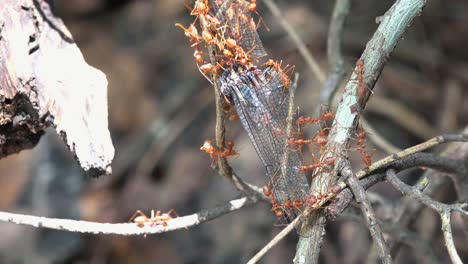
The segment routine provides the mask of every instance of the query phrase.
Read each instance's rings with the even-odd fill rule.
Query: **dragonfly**
[[[270,181],[275,198],[279,204],[289,201],[302,200],[307,195],[308,187],[307,179],[301,170],[302,160],[300,153],[287,143],[289,133],[287,124],[289,103],[289,89],[285,88],[280,75],[274,67],[267,67],[262,70],[255,68],[240,72],[233,69],[225,71],[218,80],[218,84],[223,95],[234,104],[240,120],[265,168]],[[294,216],[295,212],[285,210],[289,218]]]

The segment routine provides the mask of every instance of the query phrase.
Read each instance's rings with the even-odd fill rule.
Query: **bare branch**
[[[417,200],[436,211],[440,215],[442,223],[442,229],[447,248],[451,259],[453,263],[462,263],[462,262],[455,248],[453,240],[452,233],[450,225],[450,217],[452,212],[455,211],[459,212],[464,215],[468,217],[468,211],[466,210],[468,207],[468,203],[457,203],[449,205],[434,200],[428,196],[424,195],[422,192],[415,188],[407,185],[398,179],[394,170],[388,170],[386,174],[387,176],[387,180],[398,190],[403,194]]]
[[[445,242],[449,255],[451,259],[454,264],[463,264],[463,263],[456,250],[452,234],[450,219],[451,213],[448,211],[444,211],[441,215],[440,213],[441,221],[441,227],[442,229]]]
[[[385,173],[376,172],[382,170],[391,168],[400,171],[406,169],[420,166],[424,166],[429,168],[438,169],[446,172],[455,173],[464,173],[463,160],[454,160],[443,157],[439,157],[434,154],[426,153],[416,153],[409,156],[403,157],[390,163],[385,166],[374,170],[374,174],[365,174],[359,182],[363,189],[367,189],[385,179]],[[343,181],[335,185],[341,189],[337,196],[335,193],[327,193],[322,200],[318,201],[313,207],[309,207],[305,211],[286,227],[285,233],[281,232],[263,249],[256,256],[262,257],[270,249],[281,239],[283,238],[300,223],[306,223],[304,219],[315,210],[321,207],[332,198],[335,197],[335,202],[331,205],[327,207],[328,218],[335,219],[350,204],[353,199],[353,195],[349,189],[345,189],[348,185]],[[445,139],[455,139],[459,137],[450,136]],[[304,220],[301,221],[295,221],[300,218]]]
[[[367,224],[367,226],[373,239],[374,243],[377,247],[378,254],[380,259],[382,263],[392,263],[392,259],[390,255],[389,251],[382,233],[381,227],[378,223],[375,213],[367,197],[365,190],[359,183],[358,179],[349,166],[345,166],[341,172],[342,176],[346,178],[349,186],[353,193],[357,202],[358,202]]]
[[[389,164],[386,167],[379,170],[368,177],[364,178],[360,181],[361,186],[365,189],[369,188],[384,179],[385,174],[383,172],[384,170],[393,169],[397,171],[401,171],[407,169],[422,166],[440,171],[448,172],[449,173],[465,175],[466,171],[463,160],[456,160],[443,157],[428,153],[415,153],[415,154],[408,156]],[[344,189],[337,195],[335,200],[327,209],[328,216],[332,219],[336,218],[353,200],[353,195],[349,189]],[[344,188],[346,187],[345,182],[341,182],[337,185]]]
[[[256,263],[272,248],[276,245],[288,234],[298,225],[301,217],[299,216],[287,226],[279,233],[266,245],[253,257],[246,263],[248,264],[252,264]]]
[[[163,233],[195,226],[219,217],[225,214],[230,213],[257,202],[256,197],[245,197],[233,200],[222,206],[211,209],[201,211],[195,214],[174,218],[166,222],[168,226],[146,223],[142,228],[133,223],[119,223],[115,224],[109,223],[102,223],[64,219],[50,218],[10,213],[4,212],[0,212],[0,221],[51,229],[82,233],[105,234],[115,234],[128,236],[133,235],[142,235]]]
[[[386,167],[389,164],[397,160],[415,153],[423,151],[433,147],[440,144],[448,142],[455,141],[468,142],[468,134],[446,134],[448,135],[443,135],[435,137],[429,140],[422,143],[406,149],[387,157],[376,162],[367,168],[356,173],[357,178],[363,178],[365,175],[378,169]]]
[[[427,263],[440,263],[441,261],[439,257],[435,254],[434,249],[429,241],[424,239],[416,233],[407,229],[403,228],[397,224],[395,224],[378,220],[379,225],[380,225],[385,233],[391,235],[393,239],[395,239],[415,249],[420,251],[427,261]],[[358,215],[347,212],[340,215],[340,219],[350,220],[359,223],[363,223],[362,218]]]
[[[328,65],[329,65],[327,78],[324,83],[320,92],[320,104],[331,106],[333,97],[340,84],[343,80],[345,72],[344,67],[344,62],[341,50],[341,43],[345,21],[349,13],[350,5],[350,0],[336,0],[330,24],[327,42],[327,53]]]

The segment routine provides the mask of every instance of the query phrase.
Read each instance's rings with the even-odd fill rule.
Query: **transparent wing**
[[[225,87],[223,93],[227,94],[232,98],[241,122],[248,134],[258,154],[265,166],[277,201],[281,204],[288,200],[293,201],[297,199],[303,199],[306,195],[308,187],[307,181],[303,173],[300,169],[302,162],[301,156],[287,144],[287,130],[286,121],[288,113],[289,97],[289,90],[284,88],[277,72],[273,68],[268,68],[264,71],[254,70],[238,73],[227,72],[220,80],[224,82],[220,86]],[[291,216],[294,212],[286,212]]]
[[[226,26],[226,36],[235,40],[244,50],[244,51],[249,53],[251,57],[258,58],[266,56],[267,54],[258,35],[256,25],[251,15],[251,11],[247,7],[249,2],[242,0],[228,0],[224,1],[216,0],[210,0],[211,6],[216,18],[220,20],[221,24]]]

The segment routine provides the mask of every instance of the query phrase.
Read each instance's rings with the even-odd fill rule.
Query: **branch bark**
[[[254,196],[250,197],[245,197],[233,200],[222,206],[206,210],[201,211],[197,213],[181,217],[177,217],[170,220],[166,221],[167,225],[155,224],[150,222],[146,223],[143,227],[139,227],[136,223],[102,223],[65,219],[51,218],[2,212],[0,212],[0,221],[43,228],[82,233],[105,234],[114,234],[127,236],[134,235],[142,235],[163,233],[176,230],[189,228],[214,219],[228,213],[233,212],[245,207],[254,204],[259,200]]]
[[[350,137],[354,131],[359,119],[360,113],[365,107],[366,103],[387,59],[406,29],[417,15],[419,15],[426,2],[423,0],[398,0],[384,16],[379,27],[372,38],[368,43],[365,50],[360,58],[365,64],[363,71],[363,78],[365,85],[368,89],[363,93],[358,93],[357,73],[353,73],[350,80],[346,86],[345,91],[340,104],[337,110],[336,117],[330,133],[329,139],[325,153],[321,156],[321,161],[325,158],[332,156],[337,158],[337,164],[333,170],[329,172],[325,172],[315,176],[311,188],[311,193],[326,193],[331,184],[335,183],[337,174],[345,158],[349,143]],[[297,247],[295,263],[317,263],[321,243],[324,232],[325,214],[320,211],[315,214],[317,215],[309,217],[310,223],[303,227],[311,236],[306,236],[300,237]]]
[[[50,126],[55,128],[87,174],[93,176],[111,173],[111,164],[114,154],[114,150],[108,129],[107,110],[107,80],[103,73],[87,64],[63,22],[53,14],[47,1],[29,0],[3,0],[0,9],[0,157],[32,147],[38,142],[45,129]]]
[[[381,261],[381,263],[388,264],[392,263],[392,259],[391,257],[383,235],[382,230],[379,224],[374,211],[367,196],[364,188],[360,184],[355,174],[354,174],[349,166],[345,166],[341,173],[343,177],[345,177],[349,187],[353,193],[356,201],[358,202],[367,224],[367,226],[373,239],[374,243],[377,247],[378,254]]]

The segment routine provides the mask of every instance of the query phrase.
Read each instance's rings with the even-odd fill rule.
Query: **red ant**
[[[198,1],[196,2],[194,7],[190,14],[190,15],[194,16],[205,15],[209,12],[208,0],[206,0],[204,4],[202,1]]]
[[[207,140],[200,149],[204,151],[208,154],[209,154],[211,159],[215,158],[216,157],[224,157],[233,156],[238,154],[234,149],[233,151],[234,144],[232,141],[228,140],[226,143],[227,148],[223,150],[220,150],[212,145],[211,141]]]
[[[317,164],[313,164],[300,166],[300,170],[303,171],[313,170],[318,168],[322,168],[323,166],[323,164],[321,163],[315,163]]]
[[[290,72],[295,68],[293,67],[289,67],[289,65],[286,65],[283,70],[281,67],[282,61],[278,62],[275,61],[270,59],[270,60],[263,64],[265,65],[273,67],[280,76],[282,82],[285,88],[289,88],[291,83],[289,76],[285,73]]]
[[[305,123],[311,124],[318,123],[322,121],[326,121],[334,119],[335,115],[334,113],[330,111],[331,112],[326,112],[321,115],[320,117],[316,118],[308,117],[304,117],[302,116],[298,117],[297,122],[296,120],[297,125],[301,126],[307,124]]]
[[[321,119],[319,118],[305,117],[301,116],[297,119],[296,123],[301,126],[307,123],[311,124],[313,123],[317,123],[321,121]]]
[[[199,70],[204,73],[215,73],[217,71],[217,67],[210,63],[205,63],[207,64],[204,64],[200,66],[199,65]]]
[[[321,117],[322,121],[324,121],[333,120],[335,116],[336,115],[332,112],[331,111],[323,113]]]
[[[263,186],[263,191],[264,195],[270,198],[272,204],[272,208],[271,211],[273,211],[278,218],[281,218],[283,215],[280,205],[276,199],[275,198],[270,185],[266,186]]]
[[[157,225],[167,226],[167,221],[173,219],[178,216],[174,209],[172,209],[167,213],[162,213],[158,210],[155,215],[155,213],[153,209],[151,212],[151,217],[146,216],[142,211],[138,210],[133,214],[129,221],[132,221],[137,224],[138,227],[144,227],[146,223]],[[174,213],[174,217],[170,215]]]
[[[329,167],[334,165],[335,163],[335,158],[333,157],[326,157],[322,163],[318,163],[301,166],[300,165],[300,170],[303,171],[313,170],[319,168],[323,168],[321,167],[327,166]]]
[[[368,167],[372,164],[372,157],[370,153],[369,155],[365,149],[366,133],[362,131],[358,133],[358,143],[357,141],[358,150],[361,156],[361,158],[365,165]]]
[[[297,139],[293,137],[292,137],[288,139],[288,145],[289,143],[292,147],[298,149],[296,150],[300,150],[304,145],[308,145],[312,144],[313,140],[309,139]]]
[[[190,39],[188,40],[195,43],[191,45],[193,47],[199,44],[200,43],[202,38],[200,36],[197,29],[193,23],[187,28],[186,28],[182,25],[180,23],[176,23],[175,26],[180,27],[183,31],[184,29],[184,35],[188,37]]]
[[[328,137],[325,132],[325,129],[321,129],[314,137],[313,139],[316,143],[322,147],[324,147],[328,142]]]
[[[247,7],[249,11],[256,11],[256,0],[251,0],[251,1],[248,5]]]
[[[373,91],[368,88],[364,82],[364,76],[363,78],[364,73],[363,69],[364,65],[364,61],[362,59],[358,59],[360,60],[357,60],[356,65],[357,70],[354,72],[357,74],[358,80],[357,94],[358,98],[364,98],[366,94],[366,89],[368,89],[373,95]]]

